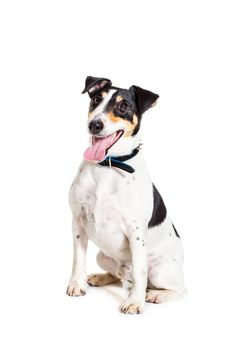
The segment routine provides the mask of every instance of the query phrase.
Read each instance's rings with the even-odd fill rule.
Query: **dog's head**
[[[138,142],[137,137],[143,113],[151,107],[155,105],[158,98],[158,95],[134,85],[128,89],[124,89],[113,87],[109,79],[87,76],[85,84],[85,88],[82,93],[88,92],[90,99],[91,99],[88,117],[88,129],[91,136],[91,140],[92,146],[87,149],[84,155],[87,160],[99,162],[103,160],[107,154],[114,156],[127,153],[131,151],[136,142]]]

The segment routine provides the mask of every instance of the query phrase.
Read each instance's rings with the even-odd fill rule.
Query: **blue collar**
[[[113,157],[109,156],[105,158],[102,162],[98,163],[99,165],[104,166],[115,167],[130,173],[134,173],[135,171],[135,169],[129,165],[124,163],[126,161],[132,158],[138,154],[139,150],[139,146],[133,150],[131,154],[117,157]]]

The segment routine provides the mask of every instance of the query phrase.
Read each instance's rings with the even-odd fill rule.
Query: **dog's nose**
[[[103,129],[104,126],[102,121],[101,120],[97,120],[95,121],[91,121],[89,124],[89,131],[94,135],[100,133]]]

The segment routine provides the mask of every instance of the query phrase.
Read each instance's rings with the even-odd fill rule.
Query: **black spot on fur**
[[[162,223],[166,217],[167,213],[167,211],[165,205],[161,196],[155,187],[154,184],[152,184],[153,188],[153,201],[154,203],[152,215],[150,220],[148,224],[148,228],[151,228],[158,225]]]
[[[135,238],[138,240],[140,240],[140,237]]]
[[[79,239],[80,237],[80,235],[77,235],[76,238]]]
[[[177,237],[180,238],[180,237],[174,225],[172,224],[174,230]]]

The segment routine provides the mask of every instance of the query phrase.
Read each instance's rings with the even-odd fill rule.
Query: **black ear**
[[[102,90],[104,88],[109,87],[113,84],[112,83],[109,79],[103,78],[101,78],[89,76],[86,79],[85,83],[85,87],[83,91],[81,92],[83,93],[88,92],[90,96],[91,95],[95,92]]]
[[[136,101],[137,106],[140,114],[142,114],[147,110],[155,105],[156,102],[159,97],[159,95],[155,94],[154,93],[147,90],[141,88],[137,86],[133,85],[134,86],[131,86],[129,90],[132,92]]]

